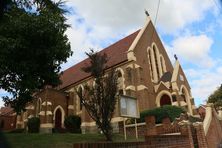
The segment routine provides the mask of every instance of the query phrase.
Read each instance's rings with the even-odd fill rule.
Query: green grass
[[[63,134],[39,134],[21,133],[5,133],[5,136],[12,148],[45,148],[43,147],[50,148],[71,148],[73,143],[88,142],[101,142],[105,141],[105,139],[103,135],[99,134],[71,134],[67,133]],[[113,137],[113,141],[117,142],[121,142],[125,141],[123,135],[117,134],[116,133]],[[127,141],[138,141],[133,137],[128,137]],[[144,139],[139,139],[139,141],[143,140]]]

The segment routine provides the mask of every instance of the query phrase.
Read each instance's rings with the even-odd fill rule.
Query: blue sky
[[[157,16],[156,27],[160,37],[168,53],[173,62],[173,54],[177,54],[180,62],[185,72],[192,89],[192,93],[197,106],[205,101],[210,94],[222,83],[222,10],[218,0],[185,0],[181,1],[175,0],[160,0],[159,12]],[[92,0],[67,0],[67,6],[71,12],[68,16],[68,22],[71,26],[66,33],[70,40],[72,49],[74,53],[73,56],[68,59],[68,62],[62,65],[63,70],[82,60],[87,57],[83,54],[91,48],[93,48],[98,51],[133,32],[138,29],[142,28],[145,22],[145,17],[144,9],[148,10],[151,16],[152,21],[154,22],[158,5],[158,0],[126,0],[114,0],[110,1],[98,0],[90,1]],[[2,90],[0,90],[0,97],[7,94]],[[4,104],[0,101],[0,106]]]

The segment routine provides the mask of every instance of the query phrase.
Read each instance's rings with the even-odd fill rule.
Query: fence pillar
[[[207,142],[205,134],[203,127],[203,124],[198,122],[196,123],[193,124],[193,125],[196,131],[196,134],[198,143],[198,147],[201,148],[207,148]]]
[[[146,128],[147,126],[147,131],[146,135],[148,136],[149,135],[157,135],[157,133],[155,125],[155,120],[156,122],[155,116],[147,116],[146,118],[145,116]]]

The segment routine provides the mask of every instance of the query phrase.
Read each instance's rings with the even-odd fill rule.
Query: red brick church
[[[108,68],[113,68],[119,71],[118,78],[119,83],[118,86],[119,90],[118,94],[121,94],[137,98],[138,102],[139,111],[150,109],[168,104],[183,107],[191,115],[195,114],[194,100],[191,93],[191,89],[183,70],[177,58],[173,66],[151,20],[148,16],[146,22],[142,28],[100,51],[100,53],[104,53],[107,54],[109,60],[107,64]],[[81,62],[69,68],[62,73],[61,78],[62,84],[57,88],[49,88],[42,91],[35,95],[35,100],[26,106],[27,111],[22,113],[22,115],[17,117],[17,127],[26,127],[27,119],[34,116],[40,117],[41,123],[41,132],[51,132],[52,128],[64,128],[64,120],[67,115],[79,115],[82,120],[81,128],[83,133],[90,132],[94,132],[97,130],[95,122],[91,119],[85,109],[81,104],[79,99],[74,89],[81,89],[84,91],[83,85],[86,84],[93,85],[93,78],[88,74],[82,71],[81,68],[90,60],[86,59]],[[120,117],[118,107],[116,107],[116,111],[112,120],[114,131],[118,131],[118,122],[123,121],[123,117]]]

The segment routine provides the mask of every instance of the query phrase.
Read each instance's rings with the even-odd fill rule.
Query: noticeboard
[[[119,100],[119,104],[120,116],[125,117],[135,118],[139,118],[138,107],[137,103],[137,99],[133,97],[122,95],[118,96],[120,97]]]

